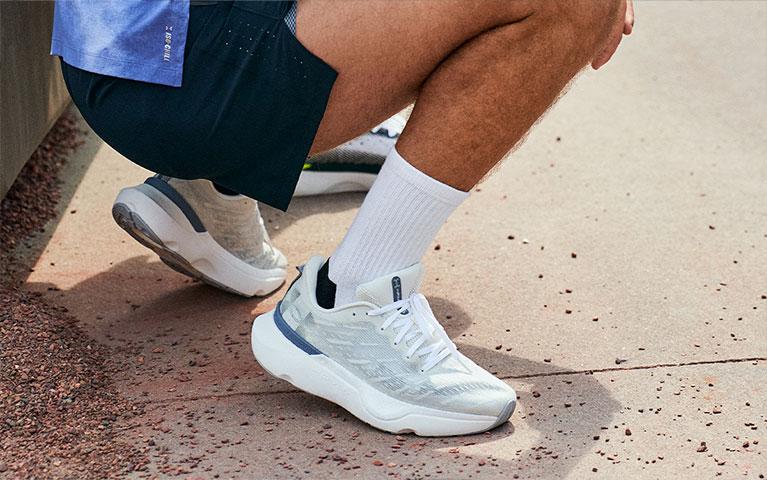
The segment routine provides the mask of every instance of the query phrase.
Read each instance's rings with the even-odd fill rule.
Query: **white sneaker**
[[[394,433],[410,432],[428,436],[461,435],[486,431],[507,422],[515,407],[516,395],[512,388],[483,369],[459,352],[435,318],[424,296],[416,292],[422,275],[420,263],[362,285],[357,290],[358,302],[325,310],[317,304],[315,292],[317,275],[325,260],[314,256],[303,268],[302,272],[275,309],[254,319],[251,339],[254,355],[265,370],[303,390],[338,404],[362,420],[377,428]]]
[[[388,154],[395,145],[405,125],[405,121],[399,114],[392,117],[368,132],[332,150],[313,156],[306,161],[294,193],[294,197],[347,192],[364,192],[370,189]]]
[[[279,288],[285,280],[287,261],[282,253],[272,246],[255,201],[243,196],[224,195],[216,190],[211,182],[206,180],[182,180],[158,175],[147,179],[145,183],[121,190],[113,205],[112,212],[117,224],[138,241],[158,254],[163,262],[175,270],[221,289],[244,296],[265,295]]]

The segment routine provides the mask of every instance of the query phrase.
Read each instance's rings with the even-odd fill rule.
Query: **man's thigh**
[[[511,2],[507,0],[421,0],[413,1],[361,0],[299,0],[297,20],[297,38],[311,51],[333,67],[339,74],[332,91],[327,109],[312,148],[312,153],[326,150],[354,137],[395,113],[414,100],[420,86],[441,61],[468,40],[486,31],[524,18],[532,12],[532,1]]]

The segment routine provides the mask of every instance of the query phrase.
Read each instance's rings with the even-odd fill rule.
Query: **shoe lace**
[[[422,360],[421,372],[425,372],[432,368],[446,358],[457,352],[457,348],[447,335],[443,328],[435,318],[426,298],[421,293],[414,293],[409,297],[369,311],[367,315],[374,316],[390,314],[380,326],[381,332],[391,327],[396,334],[394,341],[395,346],[404,341],[410,346],[405,355],[408,360],[415,355]]]

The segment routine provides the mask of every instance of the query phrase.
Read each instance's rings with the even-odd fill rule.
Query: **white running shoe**
[[[182,180],[158,175],[147,179],[145,183],[122,189],[113,204],[112,213],[117,224],[143,245],[155,251],[163,262],[175,270],[221,289],[247,297],[269,294],[281,286],[286,276],[287,261],[283,254],[272,246],[255,200],[239,195],[225,195],[217,191],[211,182],[206,180]]]
[[[516,395],[512,388],[461,354],[434,317],[425,297],[417,292],[423,270],[419,264],[359,286],[357,290],[358,302],[325,310],[317,304],[315,292],[318,272],[326,260],[320,257],[314,257],[303,267],[302,272],[275,309],[254,319],[251,341],[255,357],[265,370],[303,390],[340,405],[360,419],[377,428],[394,433],[411,432],[426,436],[462,435],[486,431],[507,422],[516,405]]]
[[[313,156],[306,161],[294,193],[294,197],[347,192],[364,192],[370,189],[386,157],[396,143],[405,125],[405,121],[399,113],[368,132],[332,150]]]

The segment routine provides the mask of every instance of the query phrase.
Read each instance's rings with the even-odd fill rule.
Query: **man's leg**
[[[265,369],[306,391],[336,402],[364,421],[387,431],[435,435],[469,434],[487,430],[508,421],[517,400],[513,389],[460,354],[434,317],[424,297],[416,292],[423,272],[418,260],[442,223],[472,187],[513,147],[579,70],[598,54],[622,12],[619,2],[509,2],[504,0],[396,2],[341,2],[304,0],[298,11],[298,38],[340,72],[314,146],[319,151],[357,134],[359,126],[372,125],[417,97],[416,108],[399,145],[389,156],[342,244],[327,263],[322,257],[311,258],[276,309],[255,319],[251,338],[254,355]],[[380,52],[373,62],[365,63],[361,54],[388,37],[391,48]],[[369,83],[380,83],[388,96],[370,95]],[[385,17],[379,15],[383,4],[390,6]]]
[[[376,20],[381,6],[378,2],[343,2],[338,18],[353,18],[364,34],[325,24],[321,12],[326,10],[322,0],[305,0],[299,7],[298,38],[339,70],[339,78],[315,143],[321,148],[355,132],[357,128],[417,97],[415,109],[396,149],[412,167],[432,178],[432,182],[419,181],[415,172],[412,180],[401,181],[403,169],[391,174],[392,181],[379,177],[348,234],[330,261],[329,278],[339,285],[335,299],[343,303],[353,301],[358,284],[418,262],[441,225],[463,198],[449,190],[468,191],[515,145],[558,96],[564,87],[598,52],[613,28],[621,28],[624,2],[586,0],[582,2],[513,2],[488,0],[451,2],[445,0],[399,3],[386,14],[391,23],[383,26]],[[392,47],[364,66],[358,59],[377,35],[389,32]],[[370,80],[384,85],[378,91],[392,92],[390,97],[363,95]],[[304,14],[313,21],[306,26],[301,22]],[[334,32],[319,38],[318,31]],[[428,23],[412,20],[427,17]]]
[[[338,70],[339,75],[312,149],[313,153],[327,150],[365,131],[418,98],[419,102],[413,117],[424,116],[437,128],[418,142],[442,163],[444,155],[466,164],[462,152],[442,147],[457,142],[476,142],[477,131],[490,142],[505,145],[516,143],[574,75],[594,56],[622,13],[626,3],[620,0],[527,1],[487,0],[425,0],[410,2],[394,2],[377,0],[301,0],[298,11],[297,37],[312,51]],[[491,125],[502,140],[491,139],[483,127],[492,115],[509,124]],[[462,118],[460,111],[484,117]],[[524,98],[531,93],[536,95],[535,101]],[[463,131],[466,125],[474,126],[473,130]],[[505,154],[509,149],[495,148]],[[449,109],[450,115],[439,116]]]

